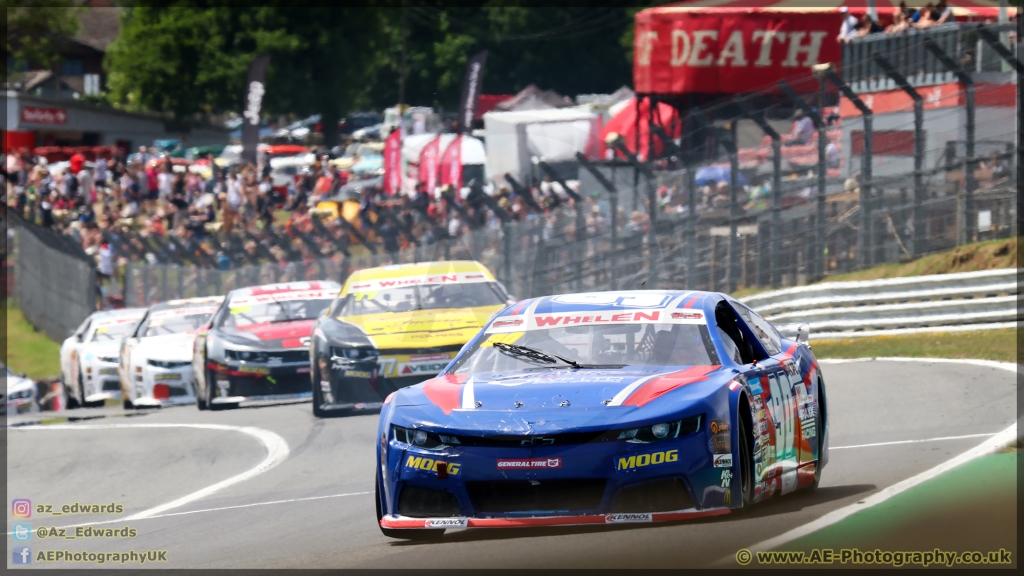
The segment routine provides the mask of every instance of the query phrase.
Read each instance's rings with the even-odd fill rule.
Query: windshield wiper
[[[538,361],[548,364],[554,364],[559,361],[578,369],[591,367],[583,365],[574,360],[564,358],[555,354],[524,346],[499,342],[495,342],[492,346],[500,351],[514,357]]]

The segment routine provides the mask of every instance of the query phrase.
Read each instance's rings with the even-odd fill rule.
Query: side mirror
[[[810,328],[809,324],[805,323],[798,326],[795,340],[799,343],[809,344]]]

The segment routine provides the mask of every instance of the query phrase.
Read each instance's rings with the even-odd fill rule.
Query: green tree
[[[359,99],[370,83],[372,66],[382,31],[380,10],[370,8],[266,6],[262,7],[212,6],[201,2],[159,7],[137,7],[125,10],[120,37],[110,46],[105,64],[109,73],[110,98],[113,103],[129,108],[171,112],[179,120],[195,119],[196,115],[242,110],[248,65],[260,54],[271,54],[263,109],[269,113],[322,114],[324,126],[333,126]],[[337,131],[324,130],[327,145]]]
[[[57,63],[62,42],[76,33],[80,26],[72,0],[22,0],[15,6],[11,0],[4,0],[6,11],[6,53],[14,62],[13,70],[4,67],[4,80],[15,70],[27,63],[35,69],[52,69]]]
[[[619,39],[633,26],[632,13],[625,2],[608,2],[602,7],[559,7],[511,5],[506,1],[489,3],[474,7],[458,7],[442,2],[410,2],[403,7],[388,9],[385,19],[386,48],[381,54],[372,89],[366,101],[379,107],[398,102],[398,80],[400,69],[402,12],[405,11],[407,76],[405,101],[410,104],[456,106],[458,101],[465,64],[468,58],[479,50],[486,49],[490,52],[483,87],[485,93],[515,93],[531,83],[569,95],[592,92],[609,92],[631,82],[632,64],[623,54]]]

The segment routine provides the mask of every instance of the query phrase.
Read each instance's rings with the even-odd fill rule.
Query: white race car
[[[130,334],[146,312],[146,308],[132,308],[92,313],[62,344],[60,354],[64,400],[67,407],[74,408],[81,406],[101,406],[106,399],[120,399],[121,391],[118,376],[118,353],[121,340]]]
[[[125,408],[185,404],[194,404],[196,400],[192,384],[192,349],[197,329],[208,321],[223,300],[223,296],[168,301],[152,306],[137,326],[133,333],[123,341],[120,352],[119,373]]]
[[[39,408],[36,396],[36,385],[31,379],[13,372],[0,361],[0,368],[5,371],[6,385],[6,412],[8,416],[38,412]]]

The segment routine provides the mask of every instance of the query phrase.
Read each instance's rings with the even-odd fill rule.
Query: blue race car
[[[784,340],[772,325],[733,298],[720,293],[681,291],[624,291],[540,297],[519,302],[497,313],[436,378],[392,393],[386,400],[379,421],[376,478],[377,519],[385,536],[413,539],[438,537],[447,528],[542,526],[671,521],[717,515],[805,487],[816,488],[827,460],[828,426],[824,382],[813,353],[804,342]]]

